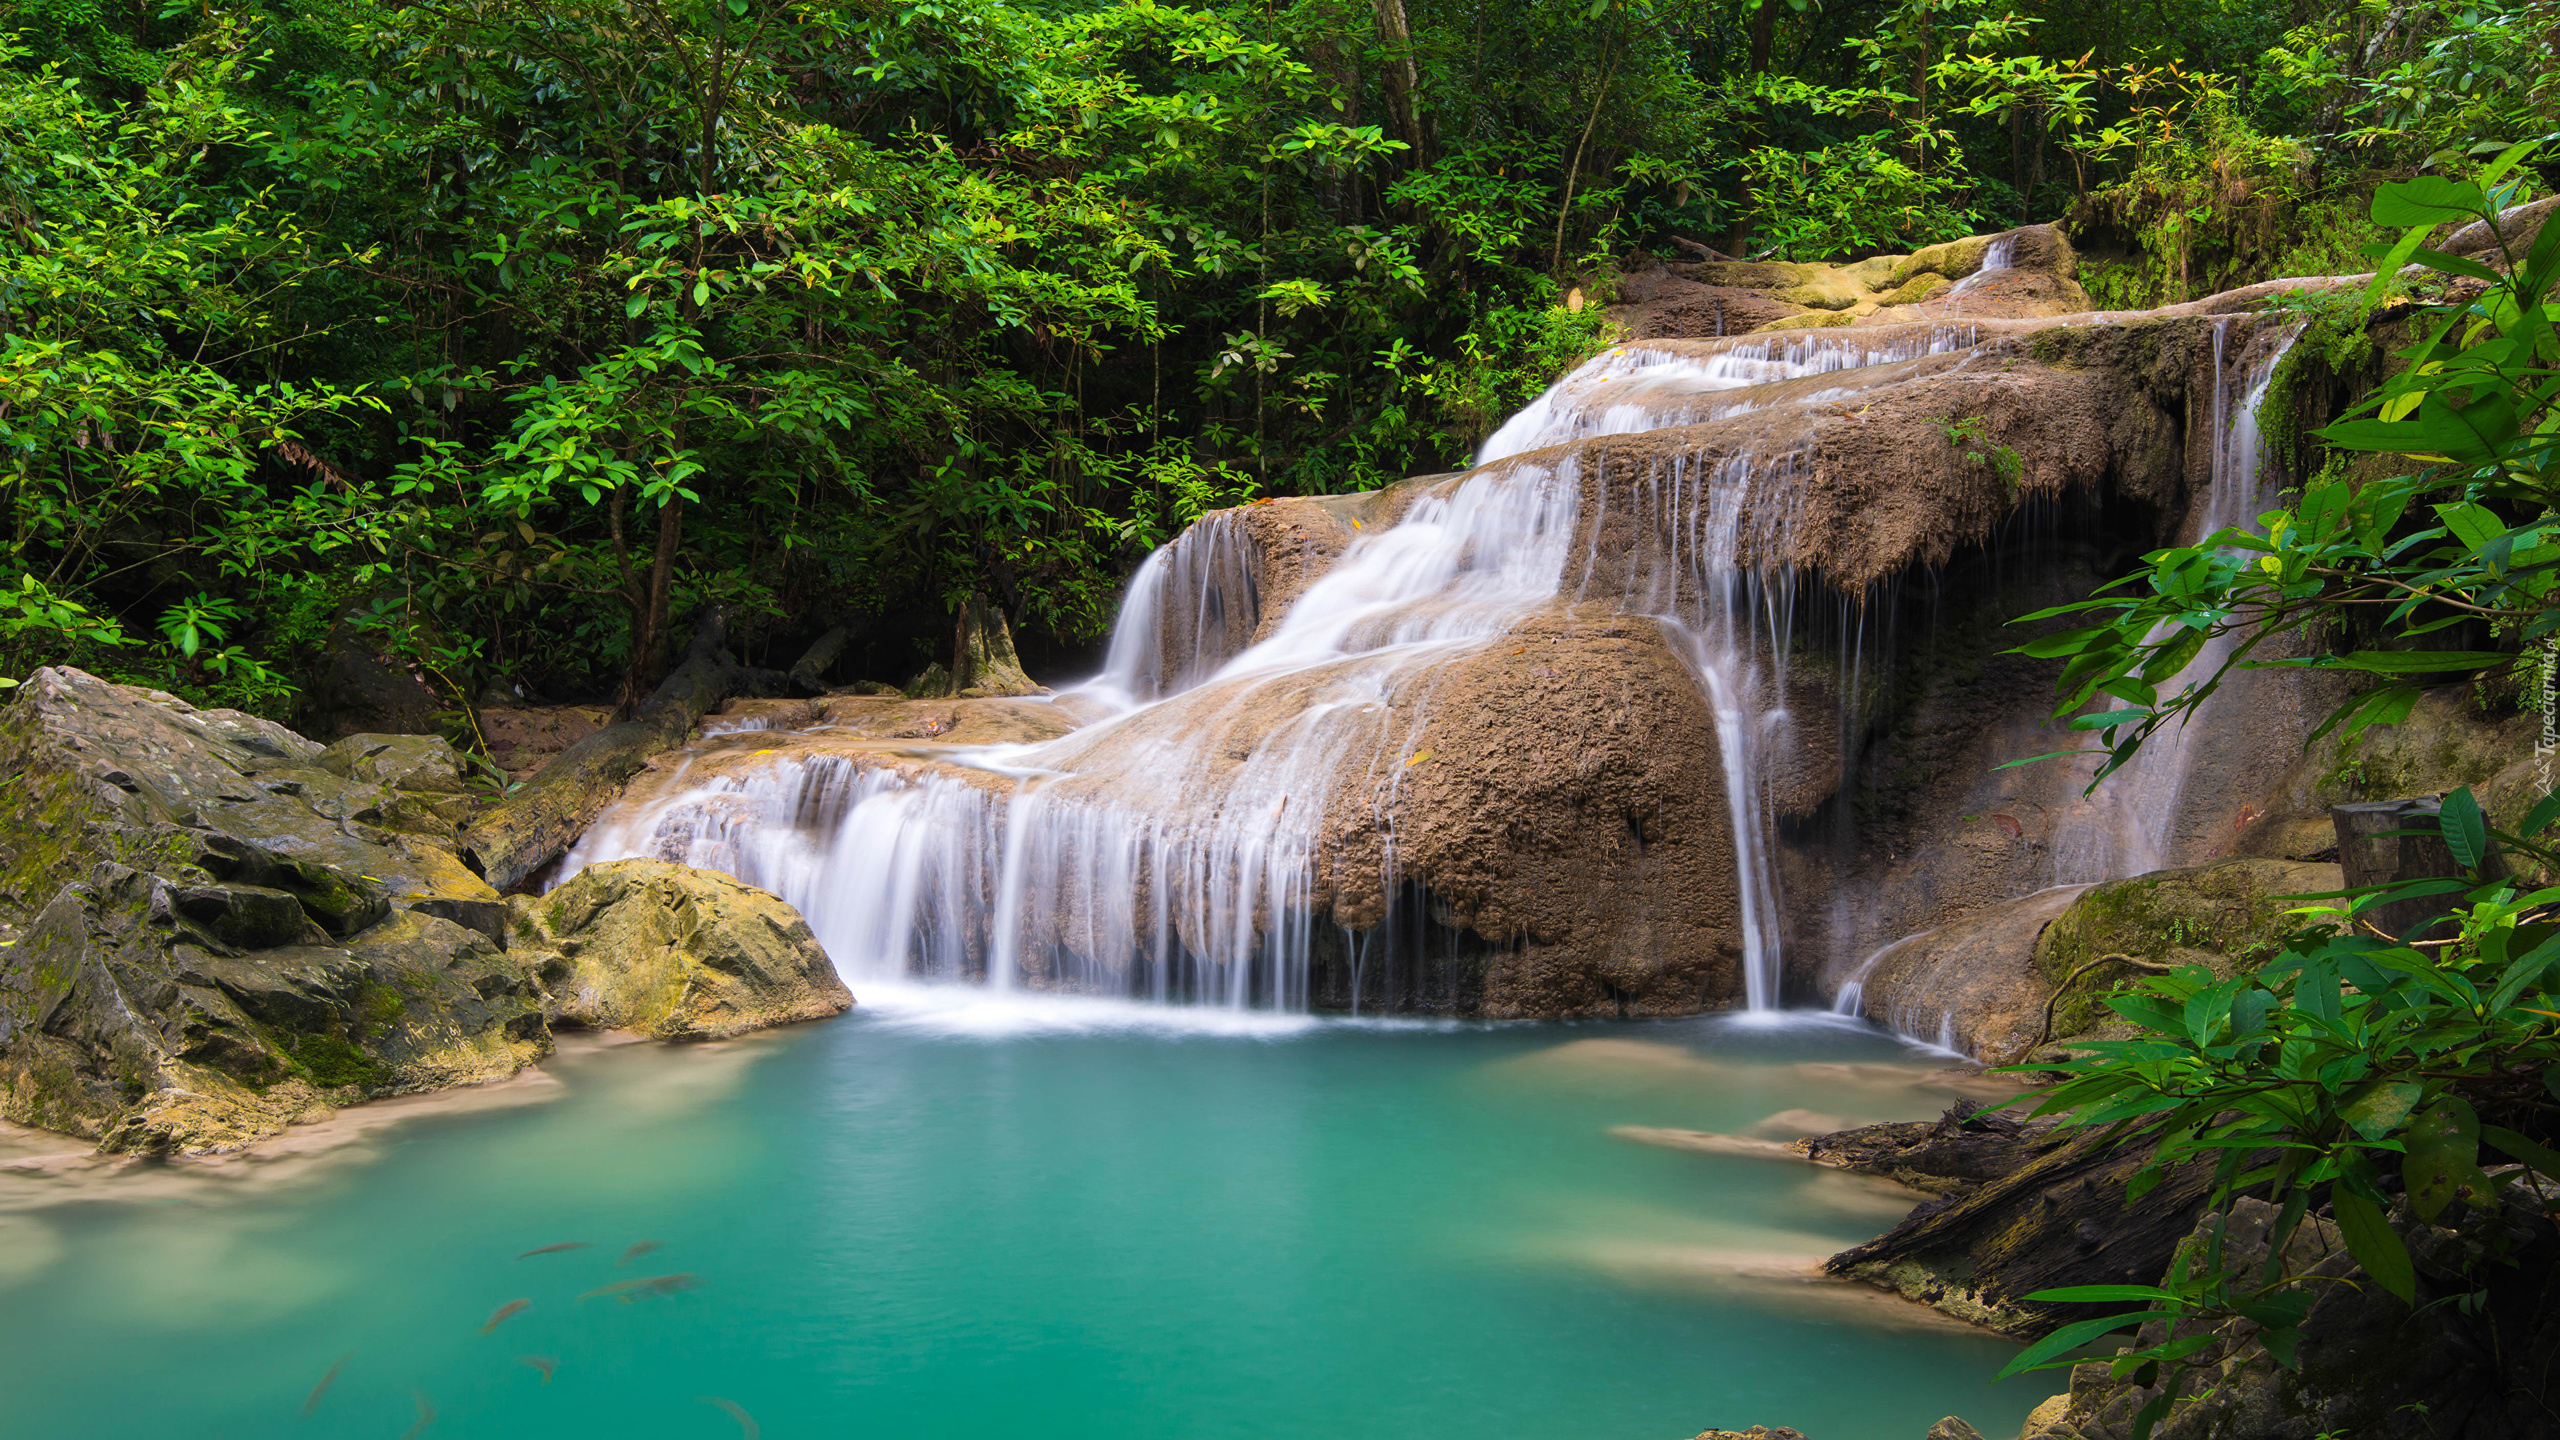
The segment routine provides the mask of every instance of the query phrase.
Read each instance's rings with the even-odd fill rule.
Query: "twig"
[[[2050,1037],[2057,1004],[2071,984],[2090,971],[2107,964],[2116,963],[2161,973],[2171,973],[2176,967],[2160,962],[2137,958],[2118,952],[2110,952],[2085,963],[2073,971],[2060,982],[2049,996],[2038,1032],[2033,1040],[2019,1052],[2019,1059],[2024,1059],[2046,1043]]]

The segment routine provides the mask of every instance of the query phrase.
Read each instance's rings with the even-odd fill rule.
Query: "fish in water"
[[[423,1394],[412,1391],[418,1413],[418,1419],[415,1425],[403,1435],[402,1440],[418,1440],[437,1418],[436,1412]]]
[[[590,1242],[562,1242],[532,1249],[517,1256],[519,1260],[538,1255],[567,1251],[582,1248],[589,1248]]]
[[[615,1263],[617,1267],[625,1265],[636,1259],[661,1248],[661,1243],[654,1240],[643,1240],[630,1245]]]
[[[310,1392],[303,1405],[301,1413],[306,1418],[310,1417],[316,1410],[325,1394],[332,1386],[353,1353],[349,1352],[334,1363]]]
[[[519,1362],[540,1372],[542,1376],[542,1383],[546,1385],[550,1383],[559,1362],[557,1357],[544,1355],[525,1355],[519,1357]]]
[[[760,1428],[750,1415],[737,1403],[723,1398],[710,1396],[698,1396],[697,1400],[721,1409],[741,1425],[744,1440],[759,1440]]]
[[[528,1307],[531,1303],[529,1299],[520,1298],[503,1304],[491,1314],[480,1330],[481,1334],[485,1335],[491,1332],[500,1324],[514,1314]]]
[[[695,1288],[701,1283],[698,1277],[689,1271],[613,1283],[575,1297],[578,1302],[603,1296],[615,1296],[627,1304],[645,1296],[669,1294]]]

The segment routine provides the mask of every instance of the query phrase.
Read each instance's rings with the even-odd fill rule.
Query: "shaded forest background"
[[[2057,0],[1305,0],[1174,5],[1148,0],[461,0],[440,4],[0,0],[0,481],[10,492],[0,571],[0,677],[55,662],[289,719],[332,650],[358,645],[423,677],[464,742],[483,693],[628,702],[670,667],[691,610],[720,602],[749,661],[781,667],[832,626],[853,633],[834,678],[901,682],[945,659],[973,599],[1004,611],[1036,671],[1088,664],[1130,568],[1200,512],[1266,495],[1352,490],[1461,466],[1491,426],[1600,343],[1612,277],[1683,240],[1793,260],[1853,258],[2033,221],[2063,220],[2101,304],[2146,307],[2278,275],[2366,270],[2374,187],[2418,173],[2464,174],[2504,145],[2560,130],[2560,2]]]

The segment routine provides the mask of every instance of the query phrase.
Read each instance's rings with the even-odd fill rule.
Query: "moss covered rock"
[[[664,1040],[716,1040],[762,1028],[835,1016],[850,1008],[854,1000],[797,910],[779,898],[720,873],[661,861],[633,859],[590,866],[547,895],[515,902],[516,947],[539,960],[552,992],[556,1023],[588,1028],[636,1030]]]
[[[2263,963],[2278,952],[2284,935],[2298,927],[2295,896],[2339,891],[2345,881],[2336,864],[2245,858],[2186,869],[2160,871],[2089,887],[2047,925],[2034,942],[2033,965],[2046,986],[2065,988],[2055,1005],[2054,1038],[2083,1033],[2107,1015],[2097,997],[2135,973],[2135,966],[2101,963],[2110,954],[2176,966],[2203,964],[2224,977]]]
[[[25,930],[0,956],[0,1118],[89,1137],[111,1150],[204,1154],[238,1148],[343,1102],[506,1076],[547,1051],[538,984],[503,948],[504,902],[453,854],[454,820],[471,799],[461,761],[439,738],[357,736],[330,748],[238,712],[200,711],[165,694],[110,684],[74,669],[40,669],[0,714],[0,762],[17,778],[0,810],[0,923]]]

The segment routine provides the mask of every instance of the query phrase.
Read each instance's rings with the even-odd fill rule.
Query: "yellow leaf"
[[[1425,762],[1432,758],[1432,752],[1426,749],[1417,752],[1406,761],[1407,767]]]

